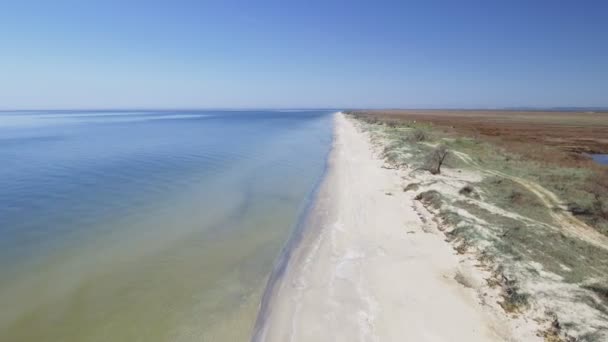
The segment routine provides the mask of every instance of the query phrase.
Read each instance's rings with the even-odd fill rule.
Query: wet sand
[[[403,181],[397,172],[382,168],[383,161],[375,157],[367,135],[359,131],[351,120],[339,113],[335,118],[335,138],[326,176],[321,186],[303,237],[292,251],[286,268],[268,296],[253,341],[496,341],[512,339],[505,318],[481,303],[476,292],[461,285],[454,278],[455,274],[465,266],[441,234],[427,233],[425,220],[416,211],[413,198],[399,190]]]

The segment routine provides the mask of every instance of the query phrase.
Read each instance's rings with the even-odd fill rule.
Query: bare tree
[[[439,145],[432,151],[426,163],[424,169],[435,175],[440,173],[442,164],[447,156],[449,151],[445,145]]]

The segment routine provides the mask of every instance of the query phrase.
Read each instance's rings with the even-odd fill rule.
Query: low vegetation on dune
[[[529,144],[528,153],[517,153],[525,149],[525,143],[517,143],[489,141],[424,122],[409,120],[388,120],[364,113],[351,113],[369,133],[372,140],[379,148],[387,167],[402,170],[415,180],[403,185],[403,191],[415,194],[415,198],[434,214],[440,227],[457,252],[474,254],[483,267],[492,272],[487,285],[501,290],[500,306],[510,314],[529,313],[536,319],[548,321],[548,329],[539,333],[548,341],[608,341],[608,204],[608,169],[593,163],[583,156],[574,157],[552,146]]]
[[[515,142],[511,136],[502,141],[495,136],[488,140],[473,134],[465,135],[451,126],[441,126],[431,123],[412,120],[391,118],[385,119],[372,114],[353,112],[354,116],[368,123],[386,127],[385,133],[391,143],[385,147],[385,153],[389,162],[407,164],[409,157],[402,146],[409,142],[420,143],[410,152],[420,154],[423,162],[429,159],[433,145],[440,143],[448,149],[468,155],[468,160],[459,159],[457,154],[446,160],[448,167],[465,167],[474,165],[503,172],[516,177],[521,177],[537,183],[555,194],[560,200],[559,207],[608,237],[608,167],[599,165],[583,154],[573,152],[568,149],[561,149],[555,146],[539,144],[536,140],[526,141],[518,136]],[[424,169],[424,162],[417,167]],[[606,114],[606,120],[608,124],[608,114]],[[383,120],[389,120],[386,125]]]
[[[449,151],[445,145],[441,144],[434,148],[427,157],[427,159],[423,168],[425,170],[430,172],[430,173],[435,175],[441,173],[441,167],[445,160],[448,155]]]

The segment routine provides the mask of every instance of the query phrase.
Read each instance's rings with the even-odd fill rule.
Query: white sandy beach
[[[396,171],[382,168],[383,161],[375,157],[366,134],[359,132],[351,120],[338,112],[335,119],[335,139],[327,175],[321,187],[305,236],[294,250],[286,270],[271,297],[265,320],[255,339],[261,341],[489,341],[521,340],[512,338],[509,320],[489,306],[482,304],[476,292],[458,283],[454,278],[456,272],[474,272],[456,254],[440,233],[429,233],[426,220],[417,213],[412,195],[404,193],[399,186],[403,182]]]

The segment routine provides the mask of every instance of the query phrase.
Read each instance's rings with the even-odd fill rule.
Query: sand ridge
[[[330,158],[328,172],[319,192],[305,235],[292,254],[284,274],[271,298],[263,325],[254,337],[254,341],[513,341],[507,318],[493,311],[479,300],[477,292],[458,283],[453,277],[466,267],[440,233],[428,233],[428,221],[421,217],[411,196],[399,190],[400,176],[396,171],[382,168],[383,161],[374,156],[372,147],[366,134],[357,130],[353,122],[339,112],[335,117],[335,139]],[[470,266],[465,273],[475,272]]]

